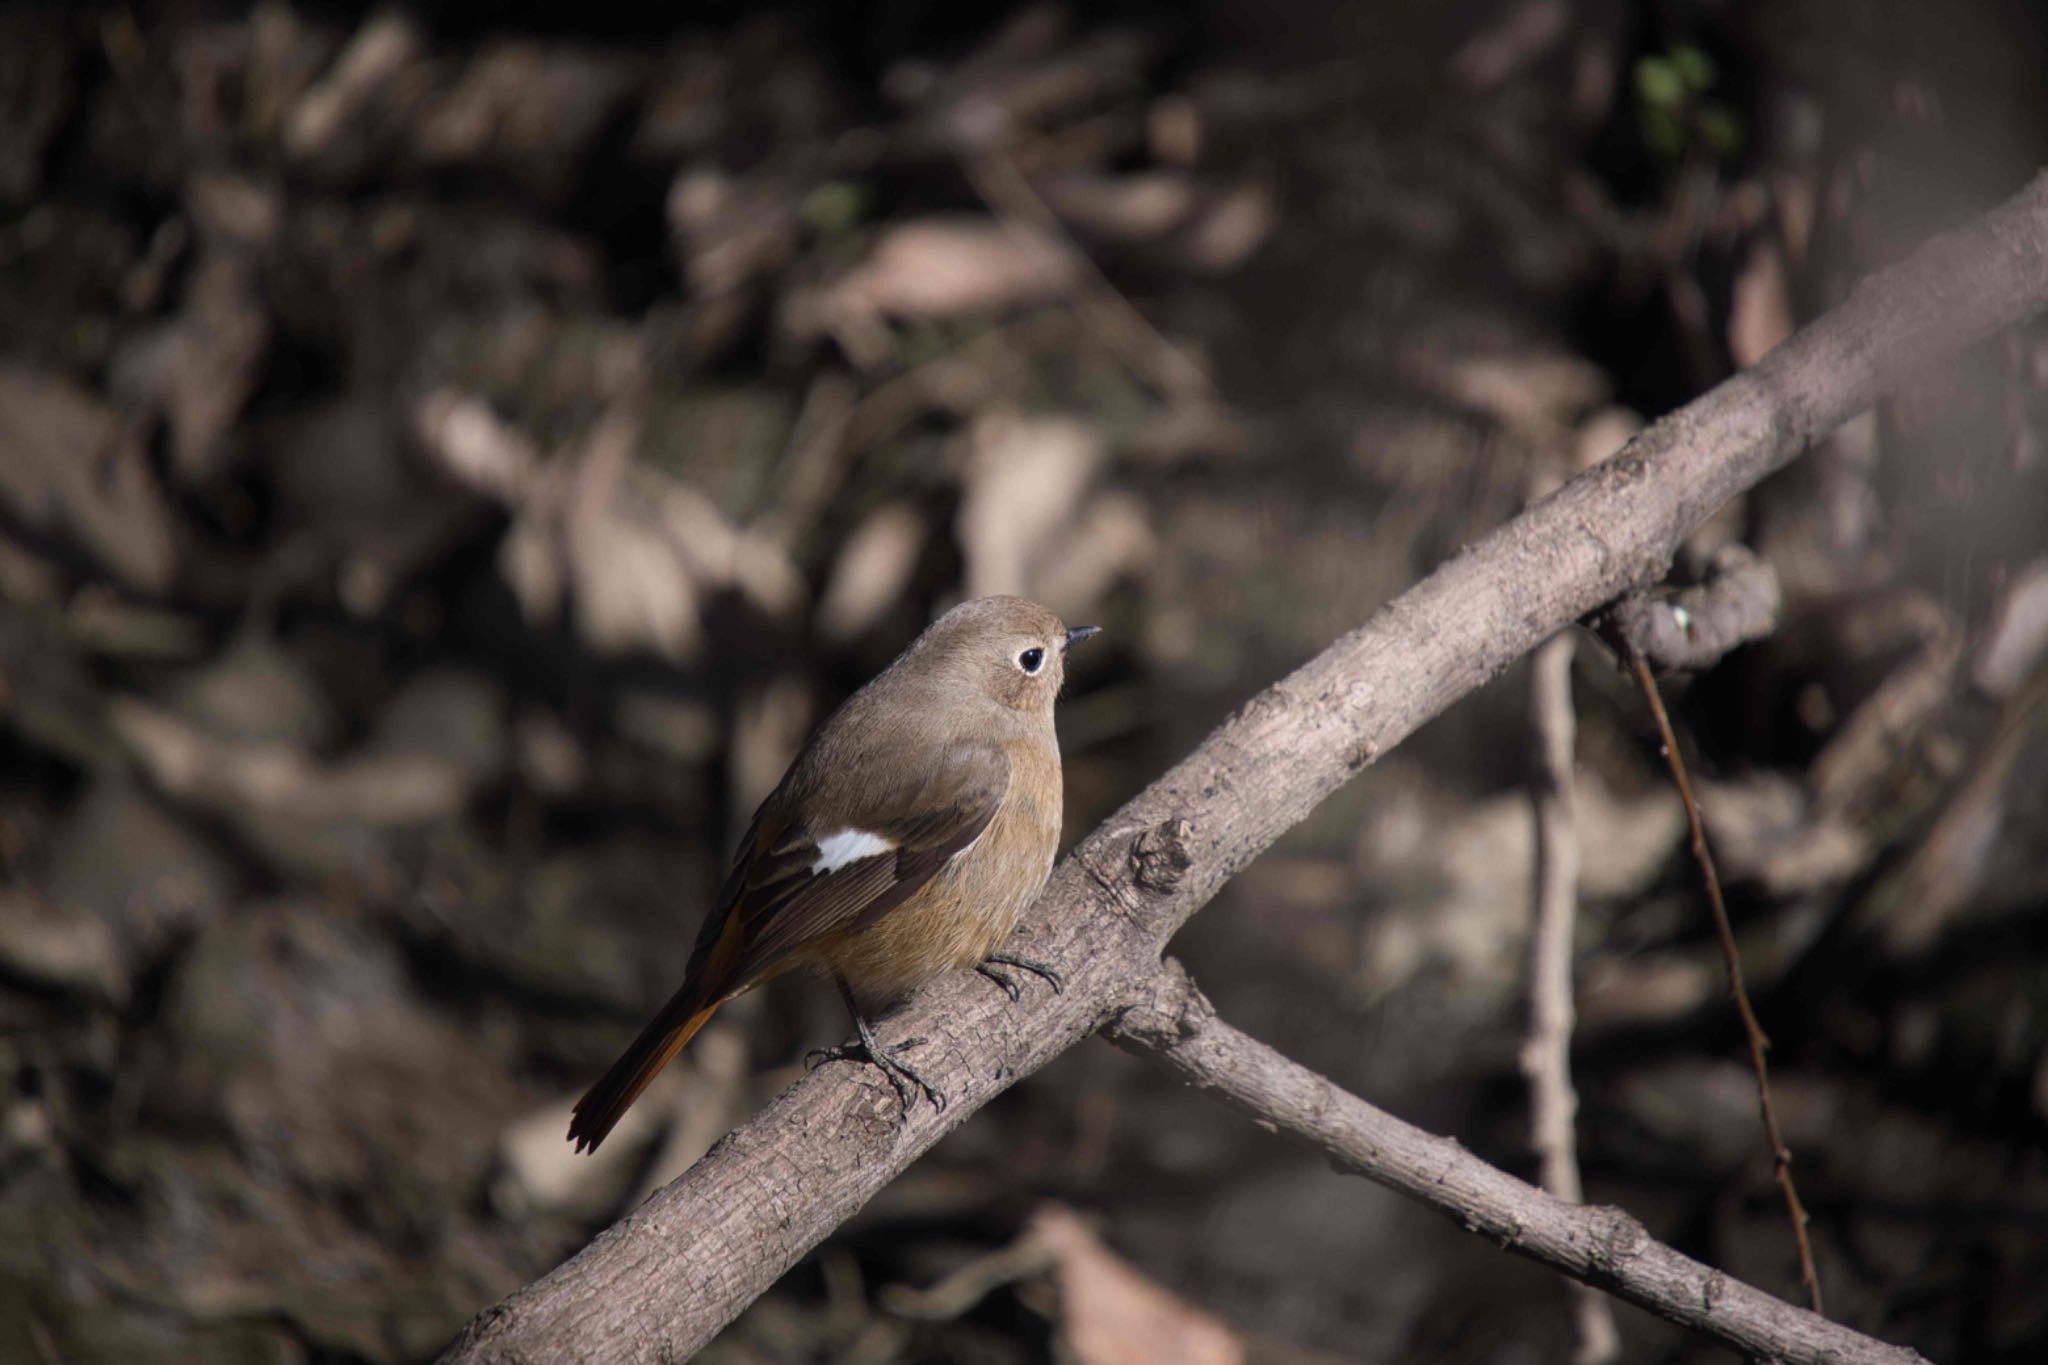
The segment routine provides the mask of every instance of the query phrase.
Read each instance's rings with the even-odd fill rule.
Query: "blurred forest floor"
[[[0,1075],[0,1358],[10,1361],[417,1361],[689,1162],[846,1027],[829,990],[785,980],[720,1018],[596,1159],[570,1156],[566,1107],[675,985],[731,839],[816,720],[957,596],[1019,590],[1104,627],[1062,707],[1071,842],[1249,695],[1560,477],[1760,354],[1869,270],[2014,190],[2048,151],[2048,40],[2024,4],[1475,1],[1446,6],[1214,4],[978,18],[919,4],[823,5],[651,27],[624,7],[84,5],[0,10]],[[1782,631],[1671,690],[1730,895],[1833,1315],[1948,1362],[2048,1359],[2048,330],[2026,329],[1916,383],[1720,518],[1693,549],[1741,539],[1772,561],[1788,596]],[[1134,1320],[1181,1359],[1509,1362],[1563,1358],[1567,1319],[1556,1281],[1093,1044],[1005,1095],[876,1200],[705,1353],[715,1360],[1120,1361]],[[1529,1174],[1520,1040],[1530,861],[1526,673],[1518,668],[1377,765],[1241,878],[1175,945],[1228,1018],[1374,1101]],[[1789,1298],[1797,1280],[1721,968],[1639,697],[1591,645],[1580,650],[1580,1140],[1590,1199],[1622,1204],[1680,1248]],[[1718,1358],[1670,1328],[1624,1310],[1627,1359]]]

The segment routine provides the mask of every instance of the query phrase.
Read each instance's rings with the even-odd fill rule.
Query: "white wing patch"
[[[855,861],[893,851],[897,846],[888,839],[870,832],[849,828],[835,832],[817,841],[818,856],[809,868],[813,875],[825,875],[836,871]]]

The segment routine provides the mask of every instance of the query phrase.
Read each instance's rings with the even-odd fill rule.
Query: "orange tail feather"
[[[575,1105],[568,1135],[579,1151],[595,1150],[661,1070],[680,1052],[724,1002],[720,999],[692,1010],[688,992],[679,993],[649,1024],[631,1046]]]

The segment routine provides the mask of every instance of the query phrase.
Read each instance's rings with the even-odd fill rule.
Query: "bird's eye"
[[[1018,666],[1026,673],[1034,675],[1040,671],[1044,661],[1045,653],[1042,648],[1033,646],[1021,652],[1017,659]]]

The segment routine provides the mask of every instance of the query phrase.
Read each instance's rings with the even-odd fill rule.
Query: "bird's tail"
[[[686,986],[662,1009],[627,1050],[575,1105],[568,1135],[579,1151],[595,1150],[660,1071],[671,1061],[724,1003],[723,997],[700,1005],[698,992]]]

